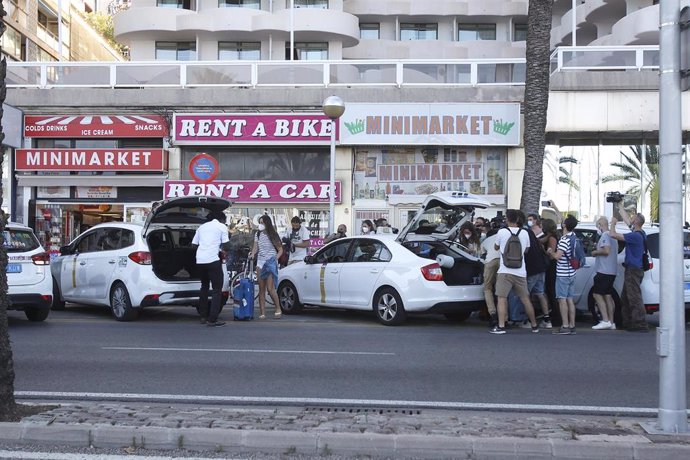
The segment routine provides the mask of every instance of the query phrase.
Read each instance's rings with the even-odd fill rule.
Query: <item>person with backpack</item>
[[[494,245],[494,249],[499,251],[501,255],[499,268],[496,283],[497,308],[498,312],[498,324],[488,331],[493,334],[506,334],[505,325],[507,317],[508,297],[510,291],[514,289],[524,306],[530,322],[532,333],[538,333],[539,329],[536,321],[534,309],[530,300],[527,285],[526,266],[524,256],[530,245],[529,237],[526,231],[519,226],[520,215],[518,210],[508,209],[506,213],[507,228],[503,228],[498,231]]]
[[[572,335],[576,334],[575,322],[575,306],[573,301],[575,273],[584,263],[584,253],[582,246],[574,232],[574,230],[579,222],[574,216],[568,215],[563,222],[563,235],[560,239],[556,251],[553,251],[550,247],[547,251],[550,256],[557,261],[556,270],[556,297],[558,302],[562,320],[562,326],[553,332],[554,334],[565,335]]]
[[[625,242],[624,282],[622,291],[621,306],[623,325],[627,331],[636,332],[648,332],[649,328],[646,321],[646,312],[641,292],[641,285],[645,270],[644,257],[647,251],[646,233],[641,229],[646,219],[640,212],[631,220],[620,201],[618,205],[621,216],[626,224],[630,226],[632,231],[625,234],[617,233],[616,228],[617,218],[611,218],[610,237],[616,240]]]

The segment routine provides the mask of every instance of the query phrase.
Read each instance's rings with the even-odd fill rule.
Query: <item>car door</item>
[[[340,294],[341,304],[352,308],[363,309],[370,309],[375,288],[382,273],[389,264],[392,257],[391,253],[382,241],[368,238],[359,238],[354,241],[349,258],[342,266],[340,276]]]
[[[304,269],[303,280],[299,294],[303,302],[308,304],[325,305],[340,305],[340,292],[339,281],[340,273],[347,258],[352,239],[337,241],[329,245],[316,253],[313,258],[313,263],[306,264]]]
[[[69,252],[63,256],[63,261],[60,274],[62,295],[66,301],[79,301],[84,298],[88,283],[87,262],[87,255],[96,249],[96,230],[91,230],[82,235],[70,245]]]
[[[582,245],[586,256],[586,264],[576,271],[574,283],[575,283],[575,294],[573,298],[574,303],[579,304],[581,295],[585,297],[582,299],[586,302],[591,287],[593,282],[595,259],[591,252],[596,248],[599,237],[596,229],[580,229],[576,228],[574,231],[576,236]]]
[[[83,291],[83,297],[93,300],[98,299],[102,300],[108,298],[110,283],[113,278],[113,274],[117,267],[118,257],[118,251],[120,247],[121,229],[114,227],[103,227],[97,229],[95,233],[95,250],[90,251],[82,255],[78,265],[85,268],[85,275],[88,279]]]

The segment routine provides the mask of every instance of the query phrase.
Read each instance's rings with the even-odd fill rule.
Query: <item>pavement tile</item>
[[[573,440],[569,441],[551,440],[553,457],[559,459],[604,459],[608,460],[629,459],[633,459],[633,447],[631,444],[598,442],[592,442]]]
[[[171,430],[174,436],[173,443],[175,449],[186,449],[198,451],[228,451],[237,450],[242,444],[243,431],[239,430],[222,430],[210,428],[197,428],[193,427],[183,429]]]
[[[90,432],[89,427],[81,425],[53,425],[45,426],[29,424],[22,424],[21,442],[26,443],[45,444],[59,440],[61,445],[72,446],[88,447],[90,443]]]
[[[318,453],[318,435],[315,433],[307,433],[292,431],[257,431],[246,431],[242,433],[242,441],[241,445],[244,450],[254,451],[259,449],[263,452],[302,454],[314,454]]]
[[[462,437],[444,436],[412,435],[398,435],[394,437],[395,439],[395,453],[402,456],[411,457],[419,457],[423,458],[431,456],[436,457],[440,456],[443,457],[448,456],[454,458],[471,458],[473,445],[472,441]]]
[[[91,435],[90,445],[101,448],[111,448],[134,447],[135,441],[139,446],[141,442],[138,436],[136,427],[126,426],[96,425],[91,426],[84,426],[90,431]]]
[[[348,433],[319,433],[318,437],[317,454],[327,455],[328,453],[341,454],[378,455],[387,455],[394,451],[395,447],[395,436],[378,434],[372,434],[366,433],[362,434]]]
[[[644,445],[638,444],[633,447],[635,460],[671,460],[686,459],[690,458],[690,444],[669,445],[659,444],[650,444]]]

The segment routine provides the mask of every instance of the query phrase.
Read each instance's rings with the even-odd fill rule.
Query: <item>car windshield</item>
[[[647,237],[648,249],[651,257],[657,259],[659,258],[660,249],[659,246],[659,233],[648,234]],[[690,232],[683,232],[683,247],[684,259],[690,259]]]
[[[464,219],[468,211],[458,207],[449,207],[439,204],[440,205],[426,209],[415,224],[411,227],[410,232],[418,234],[445,233],[452,229],[456,224]]]
[[[18,230],[6,229],[3,233],[3,245],[8,253],[25,252],[37,249],[40,245],[38,241],[31,230]]]

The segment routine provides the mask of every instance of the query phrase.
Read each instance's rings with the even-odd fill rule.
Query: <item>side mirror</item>
[[[304,261],[307,264],[314,264],[316,260],[314,256],[312,255],[307,255],[309,256],[305,256]]]
[[[60,255],[66,255],[70,254],[70,249],[69,245],[65,245],[60,247],[59,250]]]

